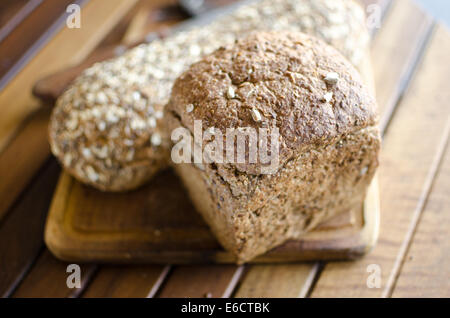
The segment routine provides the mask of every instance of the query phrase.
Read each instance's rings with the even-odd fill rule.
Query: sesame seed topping
[[[98,122],[97,126],[100,131],[104,131],[106,127],[106,123],[103,121],[99,121],[101,122]]]
[[[115,123],[119,121],[119,118],[112,113],[113,112],[109,112],[106,114],[106,118],[108,122]]]
[[[230,100],[231,99],[235,98],[235,91],[233,87],[229,86],[227,92],[227,96]]]
[[[63,158],[64,163],[66,166],[70,166],[70,165],[72,162],[72,155],[70,153],[66,153]]]
[[[107,97],[105,93],[100,91],[99,93],[98,91],[97,98],[97,102],[100,104],[105,104],[107,101]]]
[[[328,83],[328,84],[333,85],[337,83],[339,79],[339,74],[335,72],[329,72],[326,76],[324,80]]]
[[[131,129],[135,130],[144,129],[146,125],[145,126],[145,122],[141,119],[138,119],[136,118],[132,120],[130,126],[131,124]]]
[[[106,159],[108,155],[108,148],[105,144],[103,147],[97,148],[93,148],[93,151],[96,156],[103,159]]]
[[[156,111],[154,115],[156,118],[157,119],[159,119],[163,118],[163,112],[159,110],[157,111]]]
[[[97,181],[99,177],[98,175],[92,166],[88,165],[85,169],[87,176],[92,182],[96,182]]]
[[[191,55],[196,56],[200,55],[201,53],[201,49],[198,45],[194,44],[190,46],[189,51]]]
[[[92,155],[90,149],[86,148],[83,148],[82,151],[83,156],[88,159],[91,158]]]
[[[133,92],[133,99],[136,101],[140,100],[141,96],[141,95],[140,93],[136,91],[137,92]]]
[[[160,145],[162,140],[161,141],[161,137],[158,133],[154,133],[151,137],[151,144],[154,146],[158,146]]]
[[[123,141],[124,145],[128,146],[130,147],[134,145],[134,141],[129,139],[124,139]]]
[[[186,107],[186,112],[189,113],[193,111],[194,109],[194,105],[192,104],[188,104]]]
[[[362,176],[366,174],[368,170],[368,166],[363,167],[360,171],[360,176]]]
[[[93,116],[97,118],[101,116],[102,112],[100,111],[99,107],[94,107],[96,108],[91,109],[91,112]]]
[[[78,125],[78,121],[77,118],[71,118],[71,119],[67,121],[66,126],[69,130],[74,130],[76,129]]]
[[[156,126],[156,119],[154,117],[150,117],[148,120],[148,124],[150,128],[155,128]]]
[[[132,161],[134,157],[135,152],[134,149],[131,149],[126,155],[125,159],[128,161]]]
[[[325,101],[327,103],[331,101],[333,97],[333,93],[331,92],[326,93],[323,97],[323,101]]]
[[[252,108],[251,110],[251,114],[254,121],[259,122],[262,120],[262,117],[260,113],[256,108]]]

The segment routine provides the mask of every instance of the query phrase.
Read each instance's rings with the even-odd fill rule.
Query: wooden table
[[[376,86],[384,137],[379,176],[381,203],[381,230],[378,245],[366,258],[350,262],[310,263],[282,265],[245,265],[162,266],[152,265],[128,266],[81,264],[82,286],[79,290],[66,287],[66,264],[55,259],[43,244],[44,223],[60,169],[50,154],[46,136],[48,113],[30,93],[36,79],[84,59],[97,47],[124,41],[133,41],[145,32],[171,25],[186,17],[171,1],[129,0],[82,0],[82,28],[78,30],[66,29],[61,18],[67,4],[75,1],[47,0],[14,1],[8,0],[0,4],[0,83],[4,86],[0,92],[0,294],[6,297],[187,297],[389,297],[450,296],[450,149],[448,142],[450,126],[450,32],[408,0],[365,0],[365,5],[376,2],[387,4],[380,30],[375,28],[372,50]],[[379,289],[373,277],[380,273]]]

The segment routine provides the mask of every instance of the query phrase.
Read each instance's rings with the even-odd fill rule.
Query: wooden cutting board
[[[179,179],[170,169],[159,174],[147,185],[137,190],[126,193],[104,193],[82,184],[63,171],[50,208],[45,231],[45,241],[50,251],[57,257],[66,261],[85,262],[134,263],[169,263],[173,264],[200,263],[235,263],[234,257],[222,249],[192,205]],[[353,259],[364,255],[374,246],[378,236],[379,220],[379,201],[377,181],[374,177],[363,206],[356,211],[349,211],[321,225],[313,231],[305,235],[301,240],[290,241],[251,261],[255,263]],[[79,66],[43,80],[35,88],[35,92],[52,100],[83,67]],[[374,87],[370,59],[368,54],[360,70],[363,77],[370,87]]]
[[[81,262],[148,263],[231,263],[235,261],[234,257],[222,249],[192,205],[178,178],[170,169],[159,174],[147,185],[137,190],[127,193],[104,193],[82,184],[63,171],[53,199],[46,225],[45,242],[52,253],[61,260]],[[369,251],[374,245],[378,235],[379,209],[377,181],[375,177],[369,190],[364,206],[358,211],[351,211],[323,224],[300,240],[287,242],[264,255],[257,258],[252,262],[288,262],[314,260],[349,259],[360,257]]]

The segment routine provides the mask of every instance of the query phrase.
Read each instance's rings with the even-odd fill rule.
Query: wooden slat
[[[414,231],[439,163],[449,132],[449,124],[450,108],[446,106],[450,97],[447,78],[450,71],[447,52],[450,48],[450,34],[443,28],[439,26],[433,34],[424,56],[411,84],[396,111],[385,137],[381,159],[380,172],[381,214],[381,230],[378,245],[367,257],[355,262],[328,263],[316,284],[312,294],[313,297],[370,297],[389,296],[394,285],[412,235]],[[368,277],[367,268],[370,264],[378,264],[381,270],[381,288],[367,288],[366,281]]]
[[[0,169],[2,176],[0,183],[0,197],[5,198],[4,202],[0,203],[0,219],[5,214],[8,207],[14,201],[21,190],[31,179],[37,170],[48,157],[50,152],[47,143],[47,127],[45,117],[33,117],[23,126],[24,119],[39,106],[39,102],[32,97],[31,90],[36,80],[44,75],[78,61],[86,56],[101,40],[113,26],[126,12],[135,0],[125,2],[117,0],[97,0],[88,3],[83,9],[82,29],[71,29],[65,28],[57,34],[4,90],[0,92],[0,105],[2,113],[0,117]],[[19,126],[23,130],[8,144],[10,137],[14,135]]]
[[[100,272],[95,276],[92,282],[83,294],[83,297],[106,297],[110,298],[117,297],[123,298],[128,297],[153,297],[166,276],[170,267],[166,266],[148,265],[144,266],[104,266]]]
[[[373,42],[372,49],[375,83],[377,95],[377,100],[380,111],[380,125],[384,130],[393,112],[397,102],[403,92],[426,39],[432,26],[432,18],[410,0],[395,0],[388,12],[383,25]]]
[[[0,47],[0,89],[7,82],[12,75],[10,71],[14,68],[18,71],[20,64],[26,63],[26,59],[22,59],[26,54],[29,59],[33,53],[34,55],[41,45],[35,45],[38,41],[42,41],[41,37],[49,37],[52,35],[46,32],[58,21],[60,25],[65,22],[57,20],[65,14],[66,7],[74,0],[45,0],[35,9],[11,32],[2,40]]]
[[[21,200],[13,209],[6,219],[1,223],[0,230],[0,296],[7,296],[13,290],[24,274],[34,261],[41,249],[43,244],[43,232],[45,219],[60,170],[56,162],[52,160],[39,175],[37,179],[24,194]]]
[[[424,211],[405,260],[393,293],[393,297],[450,297],[450,243],[449,239],[450,219],[450,148],[447,144],[446,154],[439,168],[438,174],[427,202]]]
[[[128,25],[126,34],[122,39],[124,44],[130,44],[137,43],[143,39],[145,35],[144,31],[147,24],[148,24],[150,12],[148,6],[141,5],[137,9]]]
[[[234,297],[245,298],[274,297],[279,297],[302,298],[306,296],[317,272],[319,268],[319,262],[313,265],[309,264],[264,265],[254,265],[244,278],[240,287]]]
[[[167,28],[187,18],[187,16],[178,5],[178,0],[141,0],[133,18],[127,27],[126,33],[121,41],[126,44],[131,44],[141,42],[149,32],[155,32]]]
[[[0,42],[26,18],[43,0],[4,0],[0,2]]]
[[[19,12],[25,7],[28,1],[26,0],[3,0],[0,4],[0,28],[2,28]]]
[[[158,297],[229,297],[234,289],[243,271],[243,266],[225,265],[205,265],[203,266],[180,266],[175,268],[161,289],[158,293]]]
[[[66,281],[69,274],[66,272],[68,263],[62,262],[58,260],[46,249],[40,256],[26,277],[26,278],[18,287],[12,295],[12,297],[20,297],[18,298],[31,297],[35,298],[42,297],[50,298],[57,297],[77,297],[84,288],[95,270],[96,266],[92,265],[80,265],[81,279],[81,289],[75,288],[71,289],[67,287]]]
[[[49,151],[49,147],[47,139],[47,133],[49,110],[44,110],[38,112],[29,119],[16,137],[13,143],[0,154],[0,196],[3,200],[0,200],[0,222],[9,208],[42,164],[48,157]]]

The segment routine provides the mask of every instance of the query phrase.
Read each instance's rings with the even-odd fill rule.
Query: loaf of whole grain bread
[[[242,7],[210,24],[179,33],[171,37],[134,48],[120,57],[96,64],[82,73],[58,100],[50,121],[49,136],[52,151],[67,171],[79,180],[104,191],[120,191],[134,188],[144,183],[156,172],[167,165],[169,158],[169,140],[164,128],[163,109],[169,98],[173,82],[189,65],[221,46],[233,43],[237,37],[243,36],[254,30],[284,30],[301,31],[317,36],[338,49],[357,67],[361,64],[367,50],[368,40],[363,10],[353,0],[262,0]]]
[[[191,139],[205,152],[212,139],[223,138],[222,146],[216,144],[213,158],[224,158],[220,163],[204,156],[201,161],[173,165],[181,177],[197,209],[202,215],[222,245],[236,256],[238,262],[245,262],[290,239],[298,238],[321,222],[339,214],[362,206],[368,186],[378,165],[380,138],[377,126],[376,102],[354,67],[336,50],[319,39],[301,33],[281,32],[258,32],[229,46],[221,48],[192,66],[176,80],[166,112],[168,134],[181,127],[193,135]],[[245,161],[226,161],[230,147],[238,147],[237,137],[227,134],[227,130],[258,130],[265,127],[269,136],[276,131],[266,148],[272,150],[271,144],[277,142],[277,165],[271,171],[262,172],[264,162],[250,161],[250,142],[245,144]],[[195,138],[195,126],[202,123],[202,133],[209,132],[212,138]],[[256,144],[261,147],[262,138],[259,134]]]

